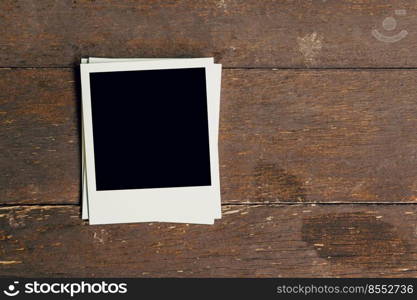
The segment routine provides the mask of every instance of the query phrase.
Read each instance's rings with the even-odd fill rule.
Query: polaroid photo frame
[[[84,157],[84,134],[82,133],[82,197],[82,219],[86,220],[89,218],[88,207],[87,179],[85,170],[84,166],[85,162]],[[89,58],[82,58],[80,63],[99,63],[114,62],[118,62],[145,61],[151,61],[164,60],[168,58],[101,58],[91,57]],[[219,117],[220,103],[220,97],[221,75],[221,65],[217,63],[216,68],[218,82],[216,85],[216,92],[217,96],[215,100],[217,107],[217,111],[216,116]],[[193,60],[196,58],[189,58],[185,59],[179,58],[173,58],[177,61],[186,61]],[[220,203],[219,206],[218,212],[215,217],[220,219],[221,215]],[[217,123],[216,134],[218,131],[219,121],[217,117]],[[212,222],[210,217],[209,221],[205,220],[201,222],[208,223]],[[211,57],[211,63],[214,63],[214,61]],[[82,132],[83,132],[83,125],[82,127]],[[188,222],[185,219],[184,222]]]
[[[136,58],[106,58],[90,57],[81,59],[81,64],[90,63],[101,63],[116,62],[149,61],[153,61],[169,59],[174,59],[177,61],[191,61],[197,58]],[[82,130],[82,136],[81,134],[82,144],[82,173],[82,197],[81,201],[82,207],[82,219],[86,220],[89,218],[88,207],[87,179],[87,175],[85,171],[84,164],[85,164],[84,157],[84,141],[83,126],[81,126]],[[215,100],[217,107],[217,111],[216,116],[219,117],[220,109],[220,98],[221,76],[221,65],[216,63],[216,69],[218,82],[216,85],[216,92],[217,96]],[[221,210],[219,207],[218,212],[220,212],[216,215],[216,219],[221,217]],[[218,133],[219,127],[219,120],[217,117],[217,126],[216,133]],[[214,59],[210,57],[211,63],[214,63]],[[218,206],[220,207],[220,203]]]
[[[86,178],[87,175],[84,169],[84,139],[82,133],[82,219],[89,219],[88,206],[88,198]],[[126,61],[124,62],[139,61],[149,61],[164,60],[168,58],[119,58],[99,58],[91,57],[89,58],[82,58],[80,63],[96,63],[117,62]],[[218,133],[219,119],[218,121],[220,106],[220,97],[221,75],[221,65],[216,64],[216,69],[218,82],[216,85],[216,92],[217,96],[215,100],[217,107],[217,114],[216,112],[217,119],[217,123],[216,133]],[[193,60],[196,58],[189,58],[185,59],[179,58],[173,58],[177,61],[186,61]],[[214,218],[220,218],[221,214],[220,203],[218,205],[218,212]],[[211,219],[208,221],[204,220],[199,223],[212,223]],[[214,63],[214,61],[211,57],[211,62]],[[188,222],[185,219],[184,222]]]
[[[84,163],[84,177],[86,175],[83,204],[88,203],[89,208],[87,212],[91,224],[161,221],[211,224],[214,218],[220,217],[220,188],[219,184],[217,142],[219,99],[219,81],[221,67],[213,65],[211,59],[195,59],[187,61],[164,59],[163,62],[159,61],[123,62],[99,64],[81,64],[82,81],[83,111],[83,124],[85,148]],[[116,190],[97,190],[95,179],[93,129],[91,109],[90,74],[104,72],[118,72],[152,70],[181,69],[188,69],[190,68],[204,68],[206,76],[208,122],[210,146],[210,157],[211,185],[187,187],[138,189]],[[131,137],[139,139],[141,137]]]
[[[85,190],[85,189],[84,188],[84,190]],[[85,202],[84,201],[84,203],[85,203]]]

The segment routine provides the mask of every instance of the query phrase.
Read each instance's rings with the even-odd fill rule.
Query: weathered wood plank
[[[1,172],[0,183],[0,202],[5,203],[73,203],[79,202],[80,180],[80,137],[78,132],[79,114],[79,98],[76,94],[74,75],[72,71],[47,69],[39,70],[30,69],[26,70],[15,70],[1,69],[0,74],[0,165]]]
[[[224,70],[223,77],[220,135],[220,154],[222,197],[224,203],[264,202],[416,202],[417,198],[417,110],[415,90],[411,89],[417,80],[417,71],[284,71],[262,70]],[[77,203],[79,199],[80,168],[78,123],[79,97],[75,89],[79,84],[71,69],[0,69],[0,146],[1,155],[0,199],[4,203]]]
[[[0,209],[0,276],[89,276],[200,277],[334,277],[412,277],[417,276],[417,247],[415,227],[417,219],[417,208],[413,205],[392,206],[380,205],[369,206],[363,205],[303,206],[224,206],[224,218],[213,226],[166,224],[159,223],[98,226],[88,226],[79,219],[79,207],[73,206],[13,207]]]
[[[417,198],[417,171],[414,166],[417,162],[417,114],[416,97],[411,88],[417,77],[417,71],[259,71],[230,70],[224,72],[222,95],[220,145],[221,178],[223,197],[225,201],[277,202],[397,202],[404,201],[415,202]]]
[[[218,61],[229,67],[398,67],[417,67],[417,54],[415,50],[417,26],[415,19],[417,4],[413,1],[402,0],[394,1],[360,1],[356,0],[336,1],[251,0],[243,1],[225,0],[193,1],[104,0],[100,1],[80,0],[46,0],[42,1],[2,0],[0,4],[0,66],[71,66],[83,56],[136,57],[178,57],[215,56]],[[370,34],[374,28],[389,37],[394,36],[404,30],[409,34],[396,43],[380,42]],[[397,9],[403,9],[404,16],[394,14]],[[385,30],[383,24],[385,17],[395,17],[385,22]]]

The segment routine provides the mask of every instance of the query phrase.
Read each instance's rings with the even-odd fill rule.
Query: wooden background
[[[1,0],[0,8],[0,276],[125,276],[164,277],[326,277],[417,277],[417,100],[416,1],[313,0],[306,1],[238,0],[188,1],[159,0],[100,0],[53,1]],[[215,56],[215,61],[223,64],[220,137],[220,153],[223,218],[213,226],[162,224],[155,223],[99,226],[89,226],[80,220],[80,83],[76,67],[80,58],[88,56],[119,57],[194,57]],[[395,43],[380,42],[371,35],[372,28],[391,36],[403,29],[408,31],[408,36]],[[390,15],[398,21],[396,30],[386,33],[381,22]],[[395,16],[395,9],[406,9],[406,15]]]

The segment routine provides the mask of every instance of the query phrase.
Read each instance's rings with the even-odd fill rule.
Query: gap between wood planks
[[[388,71],[391,70],[395,71],[400,70],[409,70],[413,71],[417,70],[417,66],[415,67],[283,67],[279,66],[265,67],[257,67],[243,66],[231,67],[223,66],[222,69],[225,70],[278,70],[276,71],[283,70],[288,71],[292,70],[299,71],[316,71],[339,70],[353,70],[351,71],[359,70],[363,70],[367,71],[378,70]],[[72,66],[0,66],[0,70],[26,69],[73,69],[79,66],[79,64],[75,64]]]
[[[292,202],[294,203],[286,202],[279,203],[257,202],[243,202],[239,203],[233,202],[227,202],[220,205],[225,206],[264,206],[279,207],[302,206],[330,206],[347,205],[360,207],[361,206],[373,206],[377,205],[382,206],[416,206],[417,204],[416,202]],[[0,208],[20,208],[29,207],[27,208],[36,207],[78,207],[82,208],[80,204],[58,203],[33,203],[31,204],[0,204]]]

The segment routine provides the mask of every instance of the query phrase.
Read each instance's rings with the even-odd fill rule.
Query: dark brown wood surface
[[[90,226],[80,220],[78,206],[41,206],[4,208],[0,210],[0,247],[2,255],[0,266],[2,275],[13,276],[21,275],[51,277],[75,276],[202,277],[330,277],[335,276],[346,277],[379,276],[408,277],[417,275],[417,252],[415,224],[417,220],[417,211],[415,205],[389,206],[348,205],[326,206],[253,206],[223,206],[223,219],[213,226],[201,225],[162,224],[158,223]]]
[[[28,1],[24,0],[1,0],[0,5],[0,66],[72,66],[82,56],[139,57],[190,57],[213,56],[227,67],[388,67],[417,67],[417,54],[415,50],[417,27],[415,16],[417,8],[415,1],[310,0],[306,1],[280,0],[212,0],[206,1],[184,0],[180,1],[118,0],[59,0]],[[396,43],[386,43],[376,40],[371,34],[373,28],[388,36],[392,36],[405,29],[409,36]],[[395,17],[397,24],[396,30],[385,31],[382,23],[386,17]],[[406,15],[394,15],[397,9],[405,10]]]
[[[331,1],[239,1],[235,0],[189,1],[106,0],[100,1],[23,1],[1,0],[0,8],[0,276],[46,276],[239,277],[333,277],[417,277],[416,209],[417,195],[417,93],[414,87],[417,80],[416,1]],[[80,100],[78,70],[74,67],[82,56],[125,57],[189,57],[212,56],[225,67],[223,72],[219,147],[223,212],[223,219],[210,226],[150,223],[101,226],[90,226],[80,220]],[[408,35],[394,44],[377,41],[370,32],[374,29],[391,36],[405,29]],[[391,32],[383,31],[383,19],[392,16],[397,22],[397,28]]]

